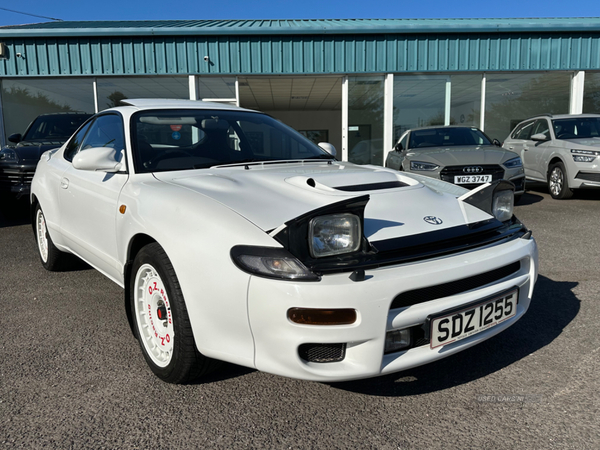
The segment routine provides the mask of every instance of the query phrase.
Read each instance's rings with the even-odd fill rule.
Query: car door
[[[518,154],[523,161],[524,169],[525,173],[528,177],[533,174],[532,167],[525,165],[525,155],[529,150],[529,145],[531,141],[529,139],[532,133],[533,127],[535,124],[535,119],[530,121],[527,121],[517,126],[503,147]]]
[[[100,171],[78,170],[70,163],[61,178],[59,191],[61,215],[61,226],[67,245],[78,255],[111,278],[117,281],[122,282],[122,265],[117,259],[116,218],[119,207],[118,200],[122,189],[128,178],[127,170],[114,173]],[[65,159],[71,161],[77,152],[93,151],[99,147],[113,147],[121,158],[124,153],[124,131],[122,117],[117,114],[105,114],[97,117],[91,124],[79,147],[71,149],[65,153]]]
[[[530,177],[545,180],[546,177],[547,165],[546,161],[550,152],[551,139],[549,125],[547,119],[543,118],[536,120],[530,137],[537,134],[542,134],[546,137],[547,141],[537,141],[529,140],[527,150],[524,152],[522,157],[524,166],[529,168],[530,173]]]

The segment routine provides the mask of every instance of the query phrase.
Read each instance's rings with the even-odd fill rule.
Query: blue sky
[[[308,0],[286,1],[264,0],[143,0],[62,1],[58,0],[0,0],[0,8],[4,8],[64,20],[176,20],[189,19],[193,20],[210,19],[306,19],[329,18],[475,18],[479,17],[494,18],[531,17],[600,17],[600,0],[453,0],[381,0],[377,1],[361,0]],[[0,9],[0,26],[42,22],[46,19],[24,15]]]

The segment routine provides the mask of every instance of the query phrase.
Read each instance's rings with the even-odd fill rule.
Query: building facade
[[[41,113],[67,110],[96,112],[115,105],[123,98],[183,98],[235,103],[243,107],[265,111],[305,134],[315,142],[330,141],[338,150],[339,159],[382,165],[395,140],[409,127],[457,123],[481,128],[491,137],[503,141],[517,122],[539,113],[600,113],[600,18],[561,19],[439,19],[208,21],[58,22],[0,27],[0,143],[6,144],[8,135],[23,132],[31,120]]]

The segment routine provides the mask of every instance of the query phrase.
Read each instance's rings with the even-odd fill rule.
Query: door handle
[[[509,150],[513,150],[515,148],[513,146],[509,146],[508,148]]]
[[[69,180],[66,178],[62,178],[60,184],[61,188],[63,189],[67,189],[69,185]]]
[[[523,150],[526,151],[528,151],[529,147],[527,146],[523,146]]]

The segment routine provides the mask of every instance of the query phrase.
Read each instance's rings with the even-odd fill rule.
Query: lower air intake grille
[[[391,305],[391,309],[399,308],[450,296],[475,289],[484,286],[502,279],[519,271],[521,267],[520,261],[519,261],[497,269],[470,277],[438,285],[413,290],[404,292],[395,297]]]
[[[596,182],[600,182],[600,172],[592,173],[578,172],[576,176],[577,179],[580,179],[588,181]]]
[[[320,363],[338,362],[343,360],[345,358],[346,344],[341,342],[340,344],[302,344],[299,348],[299,356],[304,360],[309,362]]]

